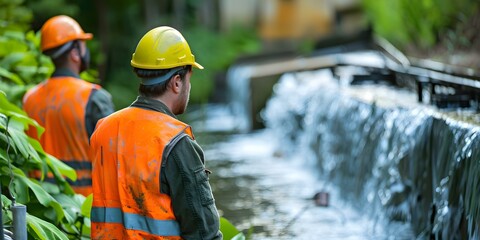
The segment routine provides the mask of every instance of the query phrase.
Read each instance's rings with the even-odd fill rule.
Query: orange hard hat
[[[51,18],[47,20],[41,29],[41,50],[44,51],[58,47],[64,44],[74,40],[89,40],[94,36],[90,33],[85,33],[78,23],[75,20],[68,16],[63,15],[59,15]]]

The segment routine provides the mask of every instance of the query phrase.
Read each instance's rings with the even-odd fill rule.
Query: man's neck
[[[164,94],[164,95],[157,97],[151,97],[154,99],[161,102],[173,113],[173,105],[174,107],[173,101],[170,100],[172,99],[166,96],[168,94]]]
[[[73,69],[61,67],[60,68],[56,68],[53,74],[52,73],[52,77],[68,76],[71,77],[80,78],[78,73],[75,72],[71,70]]]

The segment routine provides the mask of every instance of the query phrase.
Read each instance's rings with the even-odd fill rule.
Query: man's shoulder
[[[92,88],[93,86],[95,90],[93,91],[91,96],[91,100],[96,103],[101,103],[110,102],[112,101],[112,97],[111,94],[100,86],[93,83]]]
[[[86,81],[82,79],[78,78],[73,78],[73,77],[71,78],[76,80],[74,82],[80,85],[82,85],[86,87],[87,88],[89,88],[99,90],[103,88],[98,84]]]
[[[190,152],[194,153],[194,152],[198,154],[203,151],[201,147],[192,137],[187,134],[180,134],[179,137],[178,141],[175,142],[172,147],[172,152],[180,153],[181,154],[185,154],[185,152]]]
[[[42,82],[38,84],[27,90],[23,97],[23,101],[24,103],[28,101],[28,99],[38,94],[40,88],[41,89],[44,84],[45,86],[46,81],[42,81]]]

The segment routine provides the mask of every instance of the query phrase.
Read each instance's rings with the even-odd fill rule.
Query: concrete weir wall
[[[475,114],[441,112],[428,106],[417,104],[415,93],[382,86],[341,86],[328,70],[284,74],[274,89],[274,95],[270,100],[262,113],[266,126],[278,134],[279,146],[288,154],[301,155],[305,163],[318,170],[320,176],[339,188],[343,198],[357,204],[359,208],[376,217],[382,222],[399,221],[410,223],[413,231],[417,238],[424,239],[433,237],[437,239],[480,239],[480,139],[478,121]]]

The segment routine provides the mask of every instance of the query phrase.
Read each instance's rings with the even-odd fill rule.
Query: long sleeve
[[[184,137],[173,147],[172,151],[168,157],[166,165],[161,174],[161,192],[170,195],[172,202],[173,210],[181,229],[181,237],[184,239],[222,239],[222,234],[219,230],[219,217],[210,185],[208,179],[208,170],[205,169],[203,152],[199,145],[188,137]]]
[[[107,116],[114,112],[114,107],[111,96],[106,90],[102,89],[93,90],[91,94],[88,102],[86,108],[85,123],[88,136],[90,138],[95,128],[96,124],[98,120]]]

